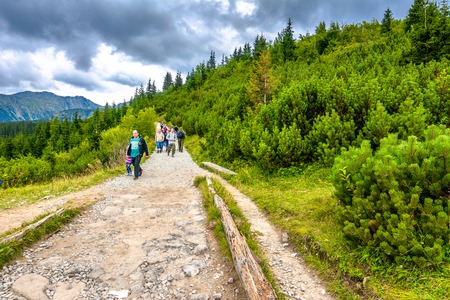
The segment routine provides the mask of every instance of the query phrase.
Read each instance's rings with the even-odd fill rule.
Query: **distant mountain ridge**
[[[0,122],[29,121],[52,119],[56,116],[60,118],[65,118],[72,119],[76,111],[82,119],[88,117],[98,108],[100,109],[104,107],[99,105],[84,97],[80,96],[59,96],[50,92],[34,92],[26,91],[10,95],[0,94]]]

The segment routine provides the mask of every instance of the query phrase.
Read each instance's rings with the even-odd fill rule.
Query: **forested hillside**
[[[448,160],[450,149],[450,91],[449,59],[450,51],[450,27],[449,10],[446,2],[417,1],[411,6],[406,20],[394,20],[388,8],[381,20],[345,25],[320,23],[313,34],[296,37],[290,20],[272,44],[263,36],[257,36],[252,45],[246,44],[217,64],[214,51],[206,64],[201,62],[188,75],[184,85],[164,82],[167,90],[148,100],[145,95],[138,96],[136,100],[152,106],[169,121],[182,126],[188,134],[196,134],[204,138],[203,146],[204,154],[219,163],[237,168],[244,165],[257,166],[269,174],[285,169],[302,169],[305,165],[316,164],[332,167],[332,176],[339,201],[337,215],[345,234],[354,245],[366,247],[367,251],[384,262],[437,268],[450,259],[449,228],[450,167]]]
[[[34,183],[47,182],[56,177],[77,176],[98,170],[116,166],[122,163],[123,157],[132,129],[138,129],[145,137],[154,133],[154,123],[157,117],[152,109],[138,109],[132,101],[131,104],[125,104],[111,107],[107,104],[101,112],[98,108],[89,119],[81,119],[76,113],[73,122],[67,119],[61,120],[56,117],[52,120],[33,123],[5,123],[0,126],[0,131],[3,135],[0,144],[0,188],[16,187]]]
[[[319,23],[314,33],[299,36],[295,34],[291,19],[273,42],[260,35],[218,62],[213,51],[207,62],[200,63],[188,74],[184,84],[179,73],[173,82],[170,73],[165,77],[163,92],[157,92],[150,82],[146,89],[138,87],[129,107],[106,107],[103,112],[97,111],[87,120],[62,121],[58,119],[37,124],[33,134],[22,133],[4,140],[1,146],[0,173],[4,188],[50,179],[64,173],[77,174],[116,164],[124,149],[131,129],[136,127],[152,138],[153,122],[159,119],[183,127],[188,136],[197,135],[201,138],[203,155],[216,162],[236,169],[249,166],[256,167],[268,174],[276,175],[284,170],[299,171],[312,164],[330,168],[336,193],[336,218],[350,245],[361,248],[379,263],[434,269],[447,268],[450,258],[449,200],[450,194],[449,156],[450,152],[450,80],[449,67],[450,47],[450,14],[446,1],[438,2],[415,0],[405,20],[394,20],[389,9],[377,20],[357,24]]]

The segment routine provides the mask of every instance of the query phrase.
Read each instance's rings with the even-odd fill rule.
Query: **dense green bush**
[[[29,155],[27,156],[22,156],[18,158],[9,160],[0,157],[0,178],[2,181],[2,187],[5,188],[23,185],[31,183],[47,181],[53,176],[53,169],[50,162]]]
[[[309,145],[313,159],[318,161],[327,166],[331,166],[336,155],[339,154],[342,147],[347,148],[355,138],[355,127],[353,120],[347,121],[343,121],[335,111],[333,110],[331,114],[326,113],[325,115],[317,118],[312,129],[309,133],[308,138]]]
[[[409,136],[407,140],[400,140],[393,134],[381,140],[380,149],[373,154],[369,141],[364,141],[358,149],[352,147],[337,158],[332,169],[332,177],[336,190],[336,194],[339,200],[338,211],[344,232],[348,238],[354,241],[356,245],[363,244],[373,253],[379,255],[386,261],[394,261],[399,264],[407,263],[423,266],[436,265],[445,260],[450,260],[449,198],[450,194],[450,130],[444,127],[430,126],[423,134],[424,140],[420,142],[416,136]]]
[[[369,115],[361,134],[362,135],[371,142],[372,148],[374,149],[378,148],[380,144],[380,140],[387,137],[388,133],[392,131],[392,118],[386,111],[383,105],[379,101],[375,108],[370,111]]]

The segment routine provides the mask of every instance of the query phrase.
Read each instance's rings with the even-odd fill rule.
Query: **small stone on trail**
[[[287,233],[282,233],[281,240],[282,243],[288,243],[289,241],[289,237]]]
[[[111,291],[107,294],[115,296],[120,299],[127,298],[128,296],[129,291],[127,290],[122,290],[118,291]]]

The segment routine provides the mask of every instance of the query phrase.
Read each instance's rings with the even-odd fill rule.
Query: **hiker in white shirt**
[[[170,152],[171,150],[172,152],[172,157],[174,157],[175,149],[176,147],[177,135],[175,132],[174,128],[173,127],[170,129],[170,133],[167,134],[166,138],[168,141],[167,155],[169,156]]]

